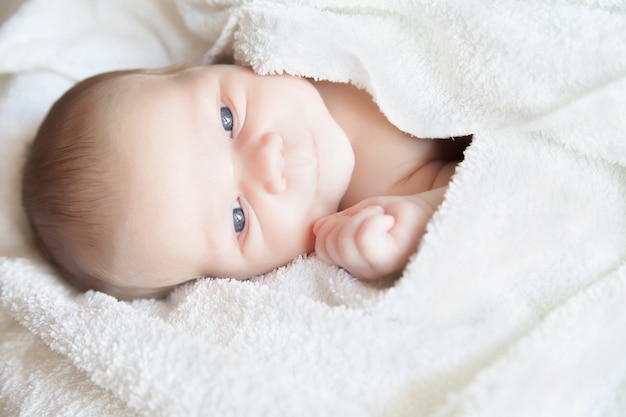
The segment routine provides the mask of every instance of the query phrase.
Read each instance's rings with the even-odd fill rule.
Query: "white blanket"
[[[4,415],[287,416],[626,416],[626,62],[626,9],[621,2],[477,0],[404,2],[305,0],[284,2],[187,0],[178,2],[189,32],[168,0],[125,1],[31,0],[0,30],[0,69],[4,74],[0,105],[1,194],[0,211],[0,407]],[[401,278],[388,291],[366,286],[311,256],[247,282],[204,279],[179,288],[167,300],[124,303],[100,293],[79,294],[63,283],[32,251],[19,205],[19,170],[25,144],[51,101],[74,81],[95,72],[117,67],[156,66],[197,59],[207,49],[209,59],[231,54],[260,73],[283,72],[352,83],[367,89],[393,124],[417,136],[435,137],[474,133],[475,137],[420,247]]]

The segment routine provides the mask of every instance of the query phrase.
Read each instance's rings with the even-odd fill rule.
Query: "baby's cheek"
[[[306,240],[304,247],[304,252],[302,253],[311,253],[315,251],[315,248],[316,236],[312,229],[311,228],[310,232],[307,237]]]
[[[314,252],[316,237],[312,230],[311,226],[306,230],[302,230],[289,232],[285,231],[281,234],[275,236],[275,240],[271,243],[267,245],[264,251],[266,260],[277,259],[279,263],[284,264],[301,255]],[[273,265],[275,267],[281,265]]]

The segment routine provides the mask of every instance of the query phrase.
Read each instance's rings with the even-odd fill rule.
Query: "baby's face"
[[[259,76],[247,69],[231,66],[192,67],[167,75],[127,75],[116,81],[107,112],[98,124],[111,165],[118,178],[112,186],[119,202],[109,241],[93,257],[93,261],[107,264],[118,285],[151,288],[171,286],[201,276],[229,277],[243,279],[269,271],[314,248],[312,226],[316,219],[336,211],[349,183],[354,165],[354,156],[348,138],[332,117],[314,86],[306,80],[289,76]]]

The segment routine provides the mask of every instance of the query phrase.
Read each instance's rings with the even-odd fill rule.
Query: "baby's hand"
[[[314,230],[316,237],[315,253],[324,261],[344,268],[357,278],[367,280],[380,278],[403,268],[417,248],[426,226],[436,207],[417,195],[407,196],[378,197],[367,199],[348,209],[320,219],[315,223]]]

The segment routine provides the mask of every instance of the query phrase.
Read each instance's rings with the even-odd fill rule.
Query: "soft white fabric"
[[[0,69],[20,75],[5,77],[0,104],[2,223],[0,274],[0,406],[6,415],[168,415],[429,416],[621,416],[626,414],[626,180],[626,10],[621,2],[474,0],[430,2],[327,1],[317,0],[274,2],[187,0],[178,2],[186,23],[197,35],[185,32],[170,2],[64,1],[64,9],[50,7],[51,2],[32,0],[0,30]],[[19,167],[24,146],[49,103],[74,79],[116,66],[152,66],[198,58],[198,38],[204,38],[209,60],[234,52],[236,59],[262,73],[284,72],[353,83],[367,89],[393,123],[418,136],[476,135],[421,246],[400,280],[388,291],[365,286],[344,272],[309,257],[247,282],[206,279],[180,287],[167,300],[124,303],[99,293],[79,294],[67,287],[30,249],[18,202]],[[117,16],[97,26],[72,18],[73,9],[78,17]],[[48,36],[33,36],[37,27],[49,28]],[[87,35],[104,43],[96,51]],[[84,14],[91,7],[101,8],[102,14]],[[176,55],[176,45],[189,45]]]
[[[445,137],[514,126],[550,113],[614,81],[622,79],[626,62],[624,19],[626,5],[621,1],[490,1],[476,0],[412,1],[410,5],[403,1],[335,1],[329,0],[241,1],[179,0],[186,21],[197,34],[216,36],[216,27],[223,27],[219,41],[209,54],[209,58],[233,51],[238,62],[249,64],[259,73],[289,73],[352,83],[367,88],[389,119],[400,128],[421,137]],[[226,9],[224,3],[240,5]]]

